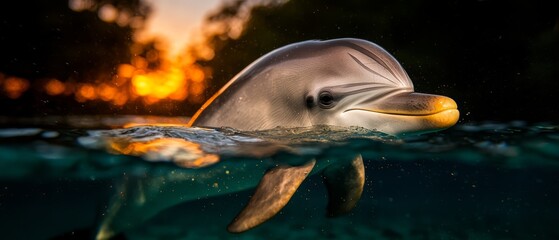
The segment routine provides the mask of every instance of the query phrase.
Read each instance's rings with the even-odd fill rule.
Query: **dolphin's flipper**
[[[328,188],[329,200],[327,208],[327,215],[330,217],[335,217],[347,213],[353,209],[360,198],[363,191],[365,177],[363,160],[361,155],[358,155],[350,162],[342,164],[335,164],[330,166],[323,171],[324,181]]]
[[[264,222],[272,217],[280,211],[288,202],[302,182],[311,171],[315,164],[315,159],[303,165],[299,166],[282,166],[274,168],[267,172],[262,179],[257,187],[256,191],[246,206],[237,216],[231,224],[227,228],[229,232],[238,233],[248,230]]]

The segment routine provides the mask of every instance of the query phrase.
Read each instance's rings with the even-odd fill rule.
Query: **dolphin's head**
[[[404,69],[389,53],[374,43],[358,39],[345,38],[326,41],[310,41],[289,45],[274,51],[262,57],[250,65],[235,77],[199,110],[191,121],[191,125],[215,127],[227,126],[242,130],[258,130],[280,126],[287,127],[302,127],[315,125],[358,126],[390,134],[423,133],[445,129],[455,124],[459,116],[456,103],[448,97],[427,94],[415,93],[412,83]]]
[[[357,126],[392,134],[421,133],[430,132],[445,129],[452,126],[458,121],[459,115],[455,101],[448,97],[414,92],[413,85],[406,72],[396,60],[387,52],[376,44],[366,41],[355,39],[342,39],[323,42],[333,46],[328,69],[317,69],[321,71],[330,71],[330,76],[314,79],[306,87],[305,102],[309,118],[313,125],[323,124],[341,126]]]

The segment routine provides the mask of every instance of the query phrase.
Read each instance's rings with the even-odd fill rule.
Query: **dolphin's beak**
[[[428,131],[444,129],[453,126],[458,121],[459,115],[456,102],[452,99],[444,96],[410,92],[393,95],[373,102],[366,103],[366,101],[361,103],[351,110],[361,110],[384,114],[410,118],[420,121],[423,129],[417,129]]]

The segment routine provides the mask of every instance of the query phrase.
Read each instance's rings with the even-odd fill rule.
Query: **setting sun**
[[[16,76],[2,75],[0,85],[4,95],[11,99],[18,99],[27,91],[36,89],[49,96],[72,97],[78,102],[102,101],[117,106],[122,106],[131,101],[137,101],[145,105],[150,105],[163,101],[186,101],[199,104],[203,99],[202,94],[209,84],[205,81],[210,73],[209,69],[204,68],[196,64],[197,59],[208,59],[213,58],[213,50],[201,45],[201,40],[204,34],[200,28],[206,14],[213,8],[217,7],[220,1],[216,0],[200,2],[184,1],[146,1],[149,6],[149,17],[144,19],[117,4],[99,3],[83,0],[68,0],[68,8],[75,13],[95,12],[98,19],[109,24],[115,24],[121,27],[129,27],[135,30],[132,44],[128,47],[131,55],[129,60],[118,63],[112,74],[104,72],[94,79],[89,76],[75,78],[62,78],[28,79]]]

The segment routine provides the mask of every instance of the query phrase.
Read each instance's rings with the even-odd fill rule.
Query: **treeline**
[[[414,82],[417,91],[442,94],[453,97],[458,103],[464,120],[529,120],[536,121],[559,120],[559,110],[554,106],[559,85],[559,13],[550,3],[529,1],[450,1],[434,0],[430,1],[412,0],[380,1],[292,0],[284,4],[262,5],[253,8],[240,35],[235,33],[236,29],[226,27],[208,37],[208,43],[215,48],[216,56],[211,61],[199,62],[213,69],[212,90],[208,91],[208,97],[245,66],[263,54],[289,43],[312,39],[327,39],[343,37],[363,38],[374,42],[384,47],[400,61]],[[228,26],[242,17],[244,8],[255,1],[232,1],[208,19],[208,24]]]

